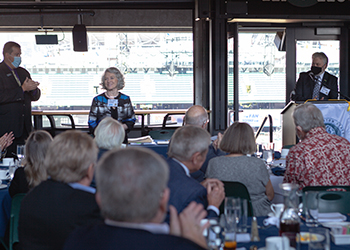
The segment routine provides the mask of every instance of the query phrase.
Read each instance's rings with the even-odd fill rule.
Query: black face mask
[[[311,68],[311,72],[315,75],[319,75],[317,74],[321,73],[322,69],[321,67],[313,66]]]

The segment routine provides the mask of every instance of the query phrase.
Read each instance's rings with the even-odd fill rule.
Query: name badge
[[[330,89],[324,86],[323,85],[320,91],[322,94],[327,95],[329,94],[330,90]]]
[[[118,100],[116,99],[108,99],[108,103],[107,106],[110,107],[117,107],[118,105]]]

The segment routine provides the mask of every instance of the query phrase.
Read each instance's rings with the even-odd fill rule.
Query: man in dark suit
[[[206,179],[204,182],[200,183],[191,177],[190,174],[200,169],[206,158],[208,147],[211,142],[209,133],[205,130],[197,126],[187,125],[176,130],[172,137],[168,152],[169,157],[167,160],[170,170],[170,176],[168,184],[170,191],[169,205],[173,205],[180,213],[190,202],[194,201],[203,205],[207,209],[208,217],[217,217],[219,214],[219,207],[225,196],[225,194],[222,182],[216,179]],[[165,220],[169,222],[169,217]]]
[[[167,185],[169,174],[168,166],[161,156],[148,149],[136,147],[109,151],[99,161],[96,173],[97,186],[98,188],[96,198],[106,223],[78,229],[70,235],[66,242],[64,249],[69,250],[83,249],[88,250],[102,249],[107,250],[111,249],[126,250],[133,249],[156,250],[194,250],[206,248],[206,241],[202,234],[204,227],[200,227],[200,220],[204,218],[206,213],[201,204],[192,203],[178,216],[175,208],[171,206],[171,222],[170,227],[163,222],[167,207],[169,196]]]
[[[7,155],[12,157],[12,153],[16,153],[16,146],[19,144],[24,144],[25,140],[28,136],[32,129],[31,114],[31,101],[37,101],[40,97],[41,93],[38,87],[39,83],[32,80],[28,71],[19,66],[21,62],[21,50],[20,45],[14,42],[8,42],[4,45],[3,52],[4,59],[0,64],[0,135],[13,131],[14,136],[15,138],[13,144],[8,147],[7,151]]]
[[[95,200],[95,189],[89,186],[93,177],[94,171],[94,165],[96,161],[98,149],[90,135],[77,131],[67,131],[54,138],[49,147],[46,155],[44,164],[50,179],[41,183],[28,193],[22,200],[21,205],[18,228],[20,249],[53,250],[61,250],[68,235],[78,226],[86,225],[103,222],[99,208]]]
[[[203,107],[199,105],[193,105],[187,110],[185,115],[184,118],[184,125],[192,125],[200,127],[206,130],[209,121],[208,116],[207,110]],[[204,181],[205,177],[205,175],[209,160],[215,157],[219,156],[226,155],[226,153],[220,150],[218,147],[222,137],[222,133],[218,133],[217,139],[210,144],[208,148],[208,152],[206,158],[206,159],[199,170],[192,173],[191,172],[191,177],[195,179],[199,182],[200,182]]]
[[[312,55],[312,66],[310,71],[300,73],[300,75],[295,88],[291,94],[291,99],[295,101],[305,101],[308,99],[324,100],[333,99],[338,99],[338,90],[337,77],[334,76],[325,71],[328,65],[328,57],[322,52],[317,52]]]

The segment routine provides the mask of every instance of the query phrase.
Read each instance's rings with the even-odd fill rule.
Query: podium
[[[324,121],[326,128],[327,132],[331,134],[335,134],[343,137],[350,141],[350,103],[345,100],[333,100],[323,101],[307,100],[305,103],[308,102],[313,104],[320,109],[324,117]],[[292,115],[296,106],[304,103],[305,102],[298,102],[290,101],[281,112],[282,118],[282,146],[293,145],[297,143],[297,139],[295,129],[294,121]]]

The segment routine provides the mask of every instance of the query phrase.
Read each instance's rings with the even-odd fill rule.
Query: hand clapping
[[[29,79],[27,76],[24,82],[23,81],[22,87],[23,91],[30,91],[34,90],[38,87],[40,83],[32,80],[33,79]]]
[[[4,151],[7,147],[11,145],[14,139],[14,136],[12,130],[10,133],[6,133],[1,137],[0,138],[0,152]]]

